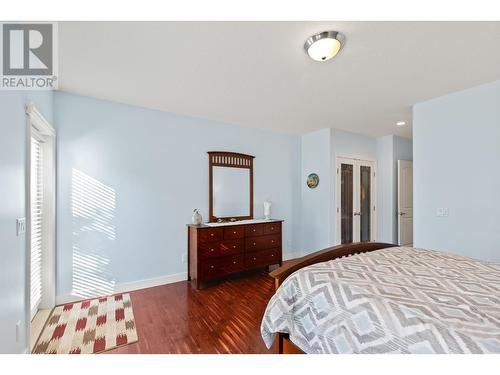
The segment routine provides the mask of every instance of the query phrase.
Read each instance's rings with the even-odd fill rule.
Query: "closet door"
[[[355,159],[338,158],[337,161],[337,242],[342,243],[350,243],[355,241],[354,238],[355,232],[354,228],[355,222],[354,218],[355,208],[355,201],[354,197],[356,196],[355,171],[356,173]]]
[[[356,208],[355,215],[356,230],[355,239],[356,242],[365,242],[374,240],[374,222],[375,218],[374,211],[375,208],[373,200],[374,196],[373,192],[374,190],[373,182],[374,178],[374,162],[359,160],[356,164],[356,171],[357,177],[356,179],[358,195],[355,199]]]
[[[337,160],[336,174],[337,178],[336,208],[337,220],[337,237],[336,242],[341,244],[355,242],[375,241],[375,203],[374,199],[375,195],[375,162],[357,159],[339,157]]]

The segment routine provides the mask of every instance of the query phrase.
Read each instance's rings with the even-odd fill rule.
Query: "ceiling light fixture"
[[[398,126],[402,126],[406,125],[406,122],[404,121],[400,121],[395,124]]]
[[[308,38],[305,43],[304,48],[308,54],[313,60],[318,61],[326,61],[334,57],[342,48],[345,43],[345,36],[339,32],[335,31],[326,31],[314,35]]]

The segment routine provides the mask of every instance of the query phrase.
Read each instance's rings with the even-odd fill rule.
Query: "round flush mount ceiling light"
[[[325,31],[312,36],[307,39],[304,45],[304,49],[313,60],[318,61],[326,61],[334,57],[342,48],[345,43],[345,39],[344,35],[339,32],[335,31]]]
[[[402,126],[406,125],[406,122],[404,121],[400,121],[395,124],[398,126]]]

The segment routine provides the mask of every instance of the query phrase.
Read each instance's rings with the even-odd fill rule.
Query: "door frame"
[[[26,307],[26,342],[28,353],[31,343],[31,277],[31,185],[31,138],[35,134],[43,137],[44,167],[44,184],[43,188],[44,200],[43,205],[44,215],[43,236],[46,240],[42,246],[43,261],[42,266],[42,300],[39,308],[51,309],[55,306],[56,288],[56,167],[56,131],[31,102],[26,107],[26,186],[25,190],[26,212],[26,278],[25,282],[26,288],[25,299]]]
[[[342,160],[346,160],[354,161],[354,165],[360,162],[365,162],[373,164],[373,172],[371,186],[371,203],[372,207],[371,214],[371,222],[370,241],[372,242],[376,241],[378,236],[377,229],[377,179],[376,181],[377,173],[377,162],[375,159],[358,155],[335,154],[335,168],[334,172],[335,178],[335,205],[334,209],[335,215],[335,244],[341,244],[341,221],[339,217],[340,213],[340,195],[341,191],[340,166]],[[356,195],[354,191],[352,195]],[[353,189],[356,189],[355,185]]]
[[[403,164],[410,163],[413,171],[413,161],[411,160],[397,159],[397,170],[396,168],[397,175],[397,192],[396,207],[397,237],[397,241],[398,245],[403,246],[401,242],[401,221],[402,217],[401,212],[402,214],[401,201],[401,176],[400,169],[402,168]],[[413,204],[413,199],[412,201],[412,208],[411,212],[412,226],[412,245],[413,243],[413,221],[414,217],[413,212],[414,209]],[[411,186],[412,192],[413,197],[413,183]]]

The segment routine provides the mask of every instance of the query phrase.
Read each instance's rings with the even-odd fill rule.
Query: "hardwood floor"
[[[274,280],[264,271],[255,271],[241,275],[236,275],[225,280],[212,283],[197,291],[189,282],[182,282],[131,292],[132,304],[139,338],[138,342],[108,351],[107,354],[120,353],[127,354],[144,353],[275,353],[274,344],[271,350],[267,350],[260,335],[260,324],[267,303],[274,292]]]

